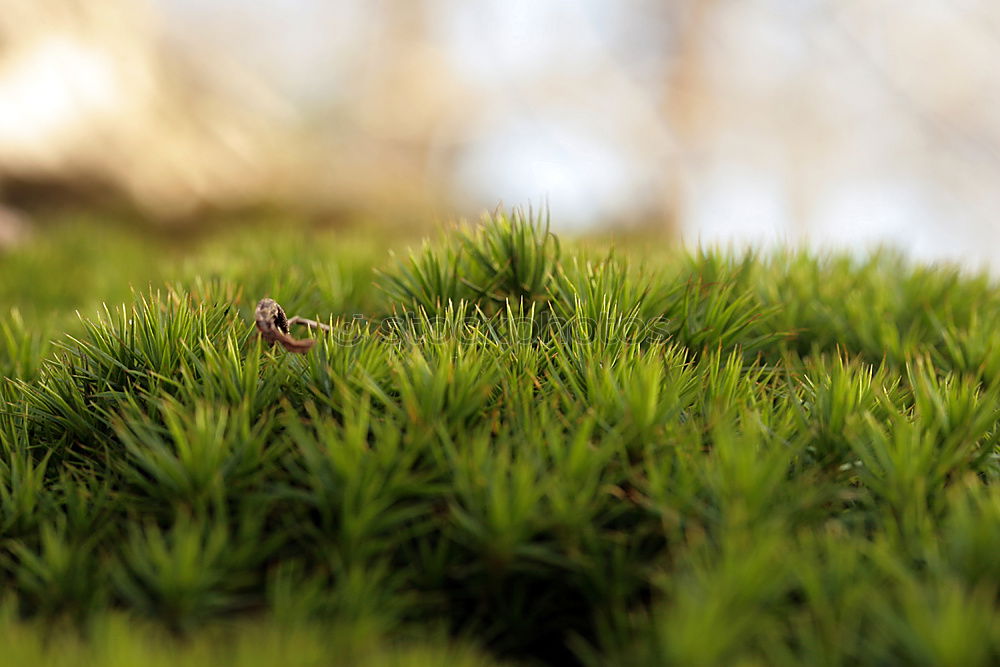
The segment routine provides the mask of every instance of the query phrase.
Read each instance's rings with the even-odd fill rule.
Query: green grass
[[[0,619],[0,643],[17,664],[493,664],[497,662],[604,665],[837,665],[864,664],[988,665],[1000,662],[1000,344],[1000,290],[989,278],[944,267],[914,267],[888,252],[859,259],[788,252],[769,257],[556,239],[538,215],[501,212],[395,257],[381,241],[354,234],[232,232],[188,248],[167,250],[121,233],[69,227],[0,257]],[[255,301],[268,294],[289,312],[330,322],[334,330],[303,356],[261,346],[250,322]]]

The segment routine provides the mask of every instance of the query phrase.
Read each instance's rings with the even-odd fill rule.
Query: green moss
[[[499,213],[398,259],[388,256],[384,242],[350,233],[231,232],[180,253],[115,233],[60,232],[0,258],[0,289],[11,311],[0,323],[0,581],[8,607],[0,638],[25,663],[107,664],[153,660],[166,649],[185,663],[282,664],[350,661],[354,664],[482,664],[488,658],[595,664],[990,664],[1000,660],[1000,571],[996,568],[1000,517],[998,434],[1000,411],[1000,292],[991,280],[945,267],[915,267],[886,252],[861,260],[790,252],[767,257],[629,246],[611,250],[556,239],[539,216]],[[327,321],[332,328],[306,356],[263,347],[253,334],[251,309],[266,294],[295,314]]]

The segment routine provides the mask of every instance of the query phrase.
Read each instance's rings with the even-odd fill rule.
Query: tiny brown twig
[[[297,316],[287,318],[283,309],[275,300],[268,298],[263,298],[258,303],[255,314],[255,320],[256,326],[262,338],[272,345],[276,342],[280,343],[286,350],[297,353],[304,354],[317,342],[312,339],[296,339],[289,334],[289,325],[304,325],[311,329],[320,329],[324,331],[331,331],[329,326],[318,322]]]
[[[325,324],[298,316],[294,316],[288,319],[288,326],[299,325],[303,325],[311,329],[318,328],[326,332],[332,331],[329,325]]]

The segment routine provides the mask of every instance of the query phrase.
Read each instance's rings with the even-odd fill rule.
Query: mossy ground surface
[[[866,259],[789,252],[767,257],[555,239],[537,217],[503,213],[392,257],[383,242],[356,233],[232,232],[190,248],[170,250],[92,227],[62,229],[0,258],[0,645],[19,664],[491,664],[496,662],[603,665],[870,664],[986,665],[1000,662],[1000,343],[1000,288],[985,276],[910,265],[885,252]],[[267,294],[291,314],[318,317],[333,327],[306,356],[262,346],[252,327],[253,306]]]

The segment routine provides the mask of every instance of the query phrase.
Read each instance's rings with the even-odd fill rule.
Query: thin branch
[[[287,323],[289,326],[298,325],[303,325],[311,329],[320,329],[326,332],[330,332],[331,328],[329,325],[325,324],[298,316],[294,316],[288,319]]]

